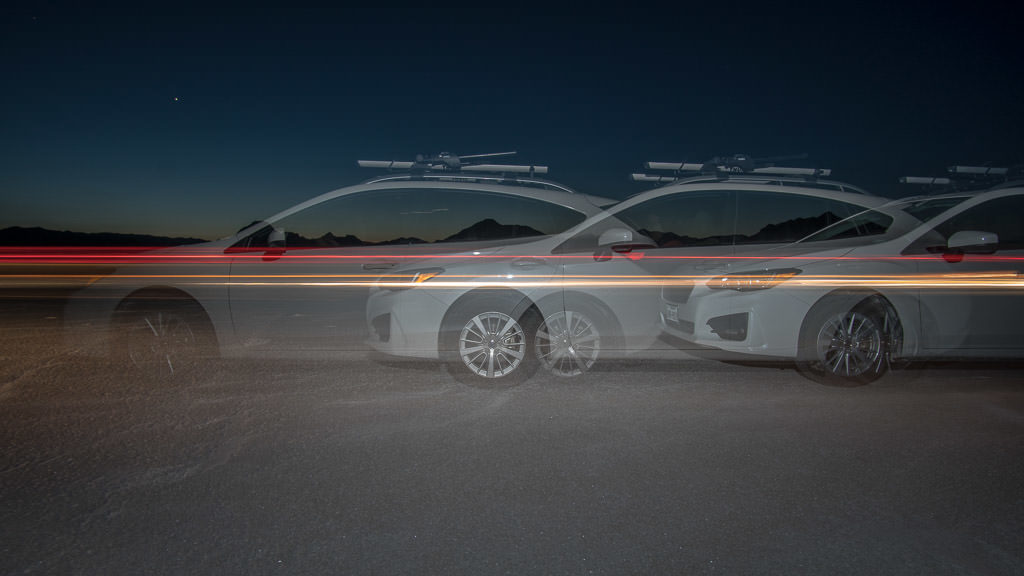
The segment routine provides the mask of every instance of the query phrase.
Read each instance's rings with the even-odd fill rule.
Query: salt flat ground
[[[688,357],[613,363],[576,380],[539,375],[524,385],[499,391],[466,387],[434,363],[390,362],[359,355],[333,361],[223,360],[196,377],[170,383],[78,355],[60,339],[60,308],[54,300],[0,302],[0,574],[1022,574],[1024,568],[1024,373],[1019,366],[945,366],[917,368],[873,386],[844,390],[815,385],[788,369],[742,366]]]

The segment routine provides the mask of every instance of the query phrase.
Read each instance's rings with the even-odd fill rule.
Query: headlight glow
[[[718,276],[713,278],[707,282],[707,286],[712,289],[729,289],[739,291],[753,291],[771,288],[801,273],[800,269],[792,268],[744,272],[734,274]]]

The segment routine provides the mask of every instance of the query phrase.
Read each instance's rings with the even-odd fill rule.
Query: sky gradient
[[[739,152],[765,156],[803,153],[841,178],[886,195],[906,195],[894,182],[903,174],[934,174],[948,164],[1024,162],[1022,59],[1011,16],[997,3],[956,11],[929,3],[835,8],[787,6],[657,9],[629,3],[607,11],[467,5],[308,10],[293,6],[237,10],[200,5],[80,7],[31,2],[6,10],[0,43],[5,88],[0,94],[0,225],[216,238],[307,198],[373,176],[354,167],[358,158],[400,159],[444,150],[463,154],[518,149],[518,162],[550,165],[552,178],[588,192],[620,198],[644,189],[626,178],[646,160],[695,161]]]

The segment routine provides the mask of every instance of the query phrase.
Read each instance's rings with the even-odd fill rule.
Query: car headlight
[[[802,272],[800,269],[788,268],[784,269],[778,269],[744,272],[714,277],[706,283],[710,289],[729,289],[739,291],[753,291],[771,288],[794,277]]]
[[[424,283],[437,276],[444,273],[445,269],[437,267],[411,270],[393,274],[381,279],[381,288],[387,290],[396,291],[409,289],[416,285]]]

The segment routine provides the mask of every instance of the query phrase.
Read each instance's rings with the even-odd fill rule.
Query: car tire
[[[818,383],[835,386],[861,386],[878,380],[892,368],[893,360],[902,348],[902,327],[892,307],[881,297],[858,294],[837,294],[824,299],[813,307],[806,317],[801,328],[797,367],[803,375]]]
[[[541,366],[549,372],[560,377],[571,377],[580,375],[589,370],[599,359],[602,353],[602,342],[608,343],[610,335],[606,324],[600,316],[588,310],[566,310],[549,315],[538,327],[534,341],[534,350]]]
[[[181,379],[198,375],[210,359],[218,355],[215,335],[205,311],[194,301],[185,299],[153,300],[134,297],[121,303],[116,312],[114,327],[116,334],[114,344],[114,355],[130,368],[139,372],[144,376],[159,379]]]
[[[523,383],[532,376],[539,363],[534,353],[534,339],[540,320],[535,308],[529,307],[519,313],[507,298],[489,298],[472,299],[459,305],[449,313],[445,323],[442,352],[451,374],[461,382],[478,387],[493,388],[511,387]]]

